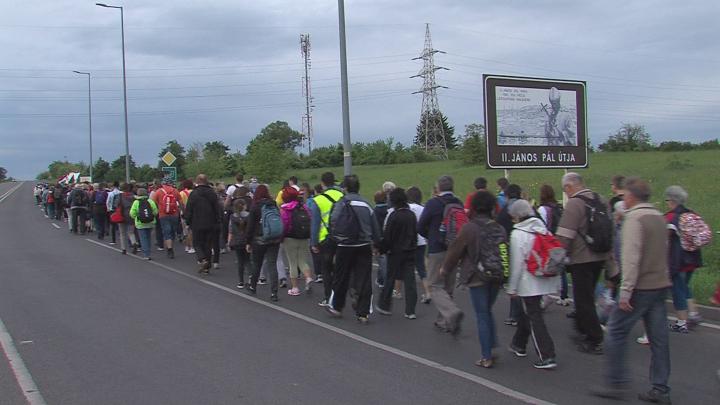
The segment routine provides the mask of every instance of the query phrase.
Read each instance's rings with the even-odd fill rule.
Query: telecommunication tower
[[[430,31],[430,24],[426,23],[426,28],[425,41],[423,53],[418,57],[411,60],[423,60],[423,69],[416,75],[410,77],[413,78],[419,77],[424,79],[422,89],[412,94],[423,94],[422,102],[420,130],[416,138],[416,143],[420,146],[424,146],[426,152],[447,158],[447,145],[441,113],[438,102],[437,93],[437,88],[448,88],[444,86],[437,85],[435,77],[435,72],[439,70],[449,70],[449,69],[435,65],[434,60],[434,54],[439,53],[444,54],[444,52],[433,48]]]
[[[305,112],[302,117],[302,129],[308,148],[308,154],[312,153],[313,136],[312,113],[313,106],[312,104],[313,98],[311,92],[311,88],[309,72],[311,67],[310,54],[311,46],[309,34],[301,34],[300,39],[300,47],[304,62],[304,74],[302,82],[302,94],[305,99]]]

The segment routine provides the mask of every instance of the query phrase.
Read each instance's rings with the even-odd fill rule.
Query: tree
[[[110,163],[105,161],[101,156],[96,162],[93,168],[93,174],[94,178],[93,181],[103,181],[107,180],[106,177],[111,168]]]
[[[628,123],[622,125],[620,129],[615,134],[610,136],[606,142],[599,145],[600,151],[613,152],[642,151],[653,150],[654,147],[649,134],[645,129],[643,125],[637,124],[626,124]]]
[[[4,167],[0,167],[0,182],[4,182],[7,178],[7,171]]]
[[[157,156],[161,158],[168,152],[172,153],[176,158],[176,159],[172,166],[176,167],[177,171],[178,178],[184,178],[184,169],[187,162],[186,159],[186,151],[184,147],[175,140],[168,141],[166,145]],[[160,159],[158,162],[158,168],[164,167],[166,166]]]
[[[259,140],[256,138],[250,143],[245,159],[245,169],[247,173],[257,177],[264,182],[271,182],[279,180],[284,176],[287,169],[292,158],[293,153],[286,149],[282,149],[278,144],[270,140]]]
[[[121,155],[115,160],[110,164],[110,170],[107,172],[105,180],[109,182],[116,181],[124,182],[126,170],[125,169],[125,155]],[[136,178],[136,173],[137,167],[131,155],[129,159],[130,165],[130,176],[131,180]]]
[[[485,162],[486,154],[486,141],[484,125],[475,123],[473,123],[465,126],[465,134],[461,137],[462,145],[461,155],[463,163],[470,164],[480,164]]]
[[[267,125],[250,143],[257,141],[273,141],[280,149],[292,151],[303,143],[303,134],[291,128],[286,121],[277,121]],[[247,148],[251,148],[249,144]]]
[[[450,125],[446,116],[440,112],[433,113],[430,113],[429,119],[429,127],[432,128],[442,125],[446,146],[448,150],[456,149],[457,145],[457,141],[454,135],[455,127]],[[425,123],[427,114],[423,113],[421,116],[420,121],[416,128],[416,136],[414,142],[415,145],[421,148],[425,148],[426,144],[426,138]],[[433,145],[427,145],[432,149]]]

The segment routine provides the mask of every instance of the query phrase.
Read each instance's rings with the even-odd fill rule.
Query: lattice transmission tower
[[[300,47],[304,62],[304,74],[302,82],[302,94],[305,99],[305,112],[302,117],[302,130],[304,137],[303,144],[306,140],[308,149],[308,154],[310,154],[312,150],[313,140],[313,122],[312,115],[313,107],[312,103],[313,99],[311,92],[311,86],[309,73],[311,66],[310,54],[311,46],[309,34],[301,34],[300,39]]]
[[[426,152],[446,158],[447,158],[447,145],[441,112],[439,106],[437,95],[437,88],[446,88],[448,87],[437,85],[435,77],[435,72],[439,70],[449,70],[447,68],[435,65],[434,58],[434,54],[439,53],[444,54],[444,52],[433,48],[430,31],[430,25],[429,22],[426,26],[425,42],[423,53],[418,57],[412,60],[423,60],[423,69],[416,75],[410,77],[413,78],[419,77],[424,79],[422,89],[412,94],[422,94],[421,121],[416,139],[416,144],[424,147]]]

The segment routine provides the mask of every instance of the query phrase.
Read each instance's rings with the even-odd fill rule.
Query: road
[[[289,297],[282,289],[279,303],[270,303],[266,286],[261,286],[256,299],[234,288],[236,282],[233,255],[222,255],[221,269],[204,278],[197,277],[195,259],[179,250],[174,261],[155,251],[151,263],[120,254],[114,247],[88,236],[70,235],[64,223],[47,220],[32,200],[32,184],[27,183],[0,203],[0,317],[42,398],[49,404],[244,404],[321,403],[362,404],[384,403],[417,404],[520,403],[599,404],[604,402],[587,395],[587,389],[601,380],[603,357],[577,353],[568,338],[572,328],[564,313],[569,309],[553,306],[546,313],[549,329],[557,344],[559,368],[552,372],[532,369],[533,353],[524,359],[515,358],[501,348],[495,369],[479,369],[472,364],[480,355],[472,309],[465,290],[455,295],[468,316],[458,340],[434,330],[432,324],[435,314],[433,306],[418,304],[418,320],[409,321],[401,317],[402,304],[396,301],[396,314],[391,317],[372,316],[369,326],[356,323],[347,307],[343,319],[330,319],[317,304],[321,296],[319,284],[313,296]],[[714,371],[720,366],[720,330],[705,326],[687,335],[671,335],[673,398],[676,404],[713,403],[720,390]],[[0,389],[2,405],[27,403],[7,355],[0,359]],[[637,392],[647,389],[649,348],[632,343],[627,354]],[[510,307],[505,296],[500,297],[494,311],[498,320],[502,320]],[[499,340],[504,347],[515,329],[499,324]],[[13,186],[0,183],[0,197]]]

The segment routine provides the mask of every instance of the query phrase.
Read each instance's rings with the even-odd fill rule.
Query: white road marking
[[[250,295],[236,291],[232,289],[184,272],[155,261],[146,261],[146,263],[159,267],[179,275],[218,289],[231,294],[282,313],[372,347],[395,355],[442,372],[453,375],[482,386],[509,397],[530,404],[549,405],[553,403],[523,393],[489,380],[467,372],[444,365],[434,361],[410,353],[325,323],[310,317],[262,300]],[[122,252],[118,249],[104,244],[91,239],[84,239],[93,244],[118,252]],[[128,255],[133,258],[144,261],[141,256]]]
[[[51,223],[51,225],[57,229],[61,229],[61,227],[55,223]]]
[[[25,398],[30,405],[46,405],[45,401],[15,346],[13,340],[1,318],[0,320],[0,343],[14,375],[18,383]]]
[[[9,190],[1,196],[0,197],[0,203],[1,203],[7,198],[20,188],[24,183],[25,182],[22,182],[20,183]]]

